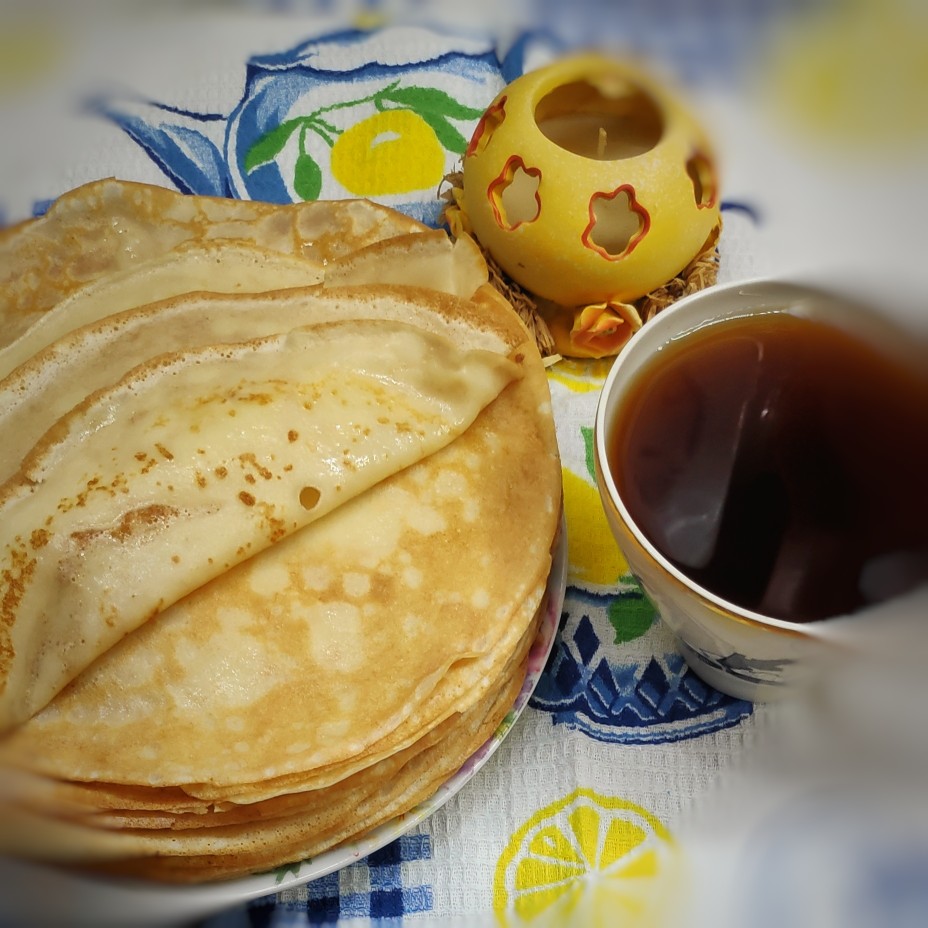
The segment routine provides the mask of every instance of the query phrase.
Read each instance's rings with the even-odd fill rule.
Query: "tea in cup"
[[[596,416],[595,457],[599,490],[611,528],[631,569],[680,643],[691,668],[721,691],[752,700],[770,699],[802,670],[803,656],[828,641],[830,619],[862,615],[928,582],[928,353],[912,335],[892,327],[879,313],[836,294],[786,282],[757,281],[712,288],[679,301],[646,324],[620,353],[604,385]]]

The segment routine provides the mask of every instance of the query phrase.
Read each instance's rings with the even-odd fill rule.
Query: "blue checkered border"
[[[433,895],[431,884],[404,884],[403,863],[431,859],[431,840],[428,834],[410,834],[401,837],[357,863],[308,883],[298,899],[289,898],[290,894],[281,894],[254,901],[248,905],[248,921],[251,928],[288,928],[292,926],[334,925],[340,920],[358,918],[374,920],[397,919],[407,915],[432,911]],[[366,883],[369,888],[360,890]]]

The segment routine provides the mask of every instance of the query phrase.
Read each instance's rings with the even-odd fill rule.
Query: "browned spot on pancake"
[[[87,529],[71,533],[70,538],[79,548],[87,547],[103,537],[122,543],[148,533],[154,527],[162,526],[178,517],[180,513],[176,508],[160,504],[151,504],[124,513],[114,527]]]
[[[297,441],[299,437],[298,431],[292,429],[288,431],[288,440],[292,443]]]
[[[173,460],[173,455],[166,447],[159,443],[156,443],[155,446],[159,453],[167,460]]]
[[[105,625],[110,628],[116,628],[120,617],[118,611],[112,605],[105,609],[106,610],[101,609],[101,615]],[[81,644],[85,644],[85,641],[82,637]]]
[[[266,480],[272,479],[273,474],[269,469],[260,463],[258,461],[254,453],[246,453],[239,456],[239,459],[243,467],[250,466],[260,476]]]
[[[288,528],[283,520],[267,516],[268,533],[268,537],[271,543],[275,542],[286,536],[289,532],[295,530],[300,526],[295,522]]]
[[[219,467],[215,468],[215,473],[218,478],[223,479],[228,475],[228,469],[224,466],[220,465]]]
[[[256,501],[255,497],[251,494],[245,491],[241,491],[238,495],[240,500],[247,506],[254,506]]]
[[[115,497],[119,493],[128,494],[128,481],[125,474],[117,474],[109,484],[104,484],[99,476],[89,479],[83,489],[73,497],[65,497],[59,500],[56,506],[58,512],[65,513],[75,508],[85,508],[92,492],[101,492],[111,497]]]
[[[36,568],[36,559],[29,556],[20,543],[11,552],[10,566],[4,570],[0,576],[3,586],[3,595],[0,601],[0,693],[6,689],[9,670],[15,655],[12,643],[11,634],[20,602]]]
[[[38,550],[48,544],[51,538],[50,533],[45,529],[40,528],[33,531],[30,538],[30,543],[33,550]]]

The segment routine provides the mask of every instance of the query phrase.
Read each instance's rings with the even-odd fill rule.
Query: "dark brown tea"
[[[718,322],[664,348],[638,374],[613,423],[608,463],[632,519],[660,552],[697,584],[734,604],[775,618],[804,622],[850,613],[904,592],[928,580],[928,364],[900,365],[861,341],[829,325],[780,312]]]

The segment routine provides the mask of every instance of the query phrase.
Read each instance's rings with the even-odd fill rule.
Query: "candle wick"
[[[597,159],[603,159],[605,152],[607,141],[607,135],[605,127],[600,126],[598,131],[597,150]]]

